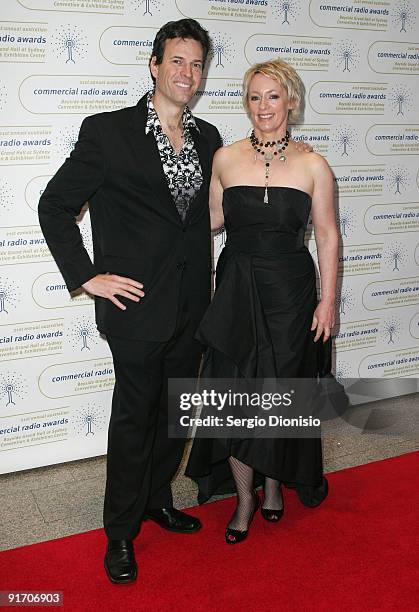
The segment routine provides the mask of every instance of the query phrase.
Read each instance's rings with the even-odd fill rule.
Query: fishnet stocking
[[[282,494],[281,485],[280,481],[267,477],[266,476],[264,486],[264,500],[262,506],[264,509],[277,510],[281,510],[283,507],[283,499]]]
[[[253,514],[255,507],[255,493],[253,487],[254,470],[234,457],[230,457],[229,462],[232,472],[237,492],[237,507],[228,525],[229,528],[241,531],[246,531]]]

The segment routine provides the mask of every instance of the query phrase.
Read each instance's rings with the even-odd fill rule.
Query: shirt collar
[[[152,101],[153,91],[149,91],[147,95],[147,117],[145,129],[146,136],[152,130],[155,134],[162,134],[162,129],[160,121]],[[193,128],[200,132],[199,128],[193,115],[188,106],[186,106],[183,113],[182,120],[184,130],[187,129]]]

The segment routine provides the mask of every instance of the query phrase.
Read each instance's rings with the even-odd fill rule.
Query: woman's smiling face
[[[252,78],[248,90],[248,100],[249,115],[254,128],[264,133],[272,133],[286,129],[289,111],[293,106],[289,100],[287,92],[283,85],[276,80],[266,76],[261,73],[256,73]]]

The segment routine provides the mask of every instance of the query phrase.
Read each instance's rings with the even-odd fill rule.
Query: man
[[[201,350],[193,335],[209,301],[211,264],[208,195],[212,156],[221,143],[217,128],[204,121],[193,117],[186,105],[198,89],[210,44],[207,32],[194,19],[184,19],[164,25],[156,35],[149,66],[156,88],[140,100],[137,106],[109,113],[101,113],[84,119],[74,150],[45,189],[39,204],[40,223],[49,247],[70,291],[80,287],[95,297],[96,319],[99,331],[106,335],[114,359],[115,384],[109,428],[104,523],[108,543],[105,558],[105,570],[113,583],[127,583],[136,580],[137,569],[132,542],[143,520],[149,518],[170,531],[193,533],[201,527],[199,520],[173,508],[170,484],[182,457],[184,441],[167,437],[167,379],[197,377]],[[94,258],[93,264],[84,247],[75,219],[86,200],[90,203]]]

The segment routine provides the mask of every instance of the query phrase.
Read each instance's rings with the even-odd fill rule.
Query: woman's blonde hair
[[[304,86],[299,76],[294,68],[286,62],[278,58],[264,62],[254,64],[246,71],[243,81],[243,105],[247,113],[249,113],[248,95],[250,83],[253,77],[257,74],[262,74],[275,80],[283,86],[287,93],[289,101],[293,104],[293,108],[289,112],[289,120],[294,121],[300,116],[300,110],[304,94]]]

